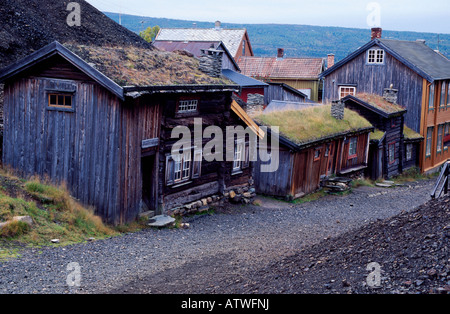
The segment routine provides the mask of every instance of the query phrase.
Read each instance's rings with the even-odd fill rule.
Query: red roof
[[[275,58],[253,57],[241,57],[238,62],[239,67],[244,75],[253,77],[280,78],[286,78],[317,79],[323,70],[324,60],[321,58]]]

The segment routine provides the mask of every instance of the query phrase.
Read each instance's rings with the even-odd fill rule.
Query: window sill
[[[233,170],[231,174],[232,175],[236,175],[244,173],[243,172],[241,169],[239,170]]]
[[[355,155],[348,156],[348,160],[354,159],[358,157],[356,153]]]
[[[173,188],[177,188],[182,186],[187,185],[193,182],[191,181],[184,181],[182,182],[178,182],[174,185],[170,187]]]
[[[74,108],[70,108],[56,107],[47,107],[46,109],[49,111],[56,111],[67,112],[71,112],[71,113],[75,112],[75,109]]]

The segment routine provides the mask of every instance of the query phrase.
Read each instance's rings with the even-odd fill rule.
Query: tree
[[[160,29],[161,28],[157,25],[153,27],[148,27],[145,31],[141,31],[139,34],[142,38],[148,42],[152,42],[154,40]]]

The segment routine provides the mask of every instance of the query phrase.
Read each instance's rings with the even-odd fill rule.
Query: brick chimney
[[[335,61],[335,55],[333,54],[328,54],[327,61],[327,68],[331,68],[334,65]]]
[[[374,40],[376,38],[380,39],[382,36],[382,28],[372,28],[371,31],[371,40]]]
[[[397,104],[398,98],[398,90],[393,88],[393,87],[392,83],[389,88],[385,88],[383,94],[383,98],[387,101],[394,104]]]
[[[332,101],[331,110],[331,116],[339,120],[343,120],[344,118],[345,103],[340,100],[338,101]]]
[[[277,58],[281,58],[280,59],[284,58],[284,49],[282,48],[278,48],[277,51]]]

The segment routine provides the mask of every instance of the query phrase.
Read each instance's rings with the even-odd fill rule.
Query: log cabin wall
[[[231,112],[232,92],[217,92],[211,93],[177,94],[164,97],[164,110],[161,125],[159,165],[159,210],[166,213],[171,210],[213,195],[220,195],[220,197],[232,188],[251,185],[248,183],[252,178],[252,165],[244,168],[238,173],[233,173],[233,162],[225,162],[226,132],[226,126],[242,125],[246,129],[246,124]],[[223,135],[224,161],[206,161],[204,155],[201,165],[200,176],[175,184],[167,185],[167,159],[171,154],[172,147],[180,138],[171,138],[172,129],[178,126],[187,126],[191,131],[192,146],[194,146],[194,118],[202,118],[202,133],[209,126],[217,126],[221,128]],[[180,100],[190,100],[198,100],[197,111],[191,114],[177,114],[177,107]],[[213,139],[211,138],[202,138],[202,148]]]

